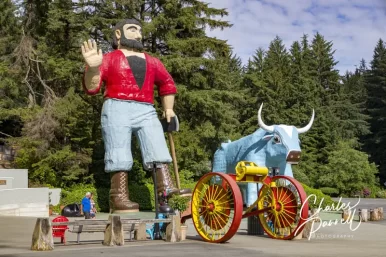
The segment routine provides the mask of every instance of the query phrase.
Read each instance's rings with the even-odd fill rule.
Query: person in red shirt
[[[173,110],[174,104],[174,98],[177,91],[174,81],[160,60],[143,52],[141,23],[135,19],[129,19],[119,22],[113,29],[113,51],[103,55],[100,48],[98,52],[96,43],[89,40],[82,45],[82,54],[86,63],[86,68],[83,80],[83,88],[88,95],[95,95],[99,93],[104,82],[105,87],[104,100],[101,116],[102,133],[105,146],[105,171],[110,174],[111,183],[110,196],[110,212],[118,213],[139,211],[139,205],[129,199],[128,180],[127,172],[132,169],[133,161],[131,150],[131,144],[132,132],[136,135],[140,145],[144,168],[151,169],[153,162],[157,162],[157,191],[162,206],[162,194],[166,192],[168,197],[174,194],[188,194],[192,191],[188,189],[178,190],[173,184],[168,167],[172,159],[168,150],[161,123],[157,116],[154,106],[154,85],[157,86],[158,93],[161,98],[163,110],[163,115],[168,121],[176,115]]]

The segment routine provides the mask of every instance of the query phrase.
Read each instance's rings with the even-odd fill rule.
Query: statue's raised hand
[[[83,59],[84,57],[85,61],[89,67],[94,68],[95,68],[99,67],[102,63],[103,58],[102,51],[101,49],[97,50],[97,45],[95,41],[92,42],[90,39],[87,41],[85,41],[81,47],[82,51]]]

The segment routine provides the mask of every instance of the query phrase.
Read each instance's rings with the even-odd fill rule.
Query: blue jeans
[[[131,148],[132,133],[134,133],[139,141],[142,157],[143,164],[146,169],[150,169],[153,162],[162,163],[170,163],[172,160],[166,142],[162,126],[153,105],[149,104],[131,101],[125,101],[114,99],[106,99],[103,105],[101,117],[102,133],[105,146],[105,172],[126,171],[131,170],[133,163]]]

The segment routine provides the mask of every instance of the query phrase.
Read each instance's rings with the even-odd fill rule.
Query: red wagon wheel
[[[271,238],[288,240],[293,238],[301,232],[308,217],[308,207],[307,196],[301,184],[294,178],[286,176],[276,176],[271,179],[271,183],[263,185],[259,193],[258,209],[263,209],[269,207],[267,210],[259,214],[259,219],[265,231]]]
[[[237,231],[241,223],[243,208],[241,192],[236,182],[229,176],[222,173],[212,172],[203,176],[197,183],[192,196],[192,220],[197,232],[201,236],[204,241],[215,243],[221,243],[230,240]]]

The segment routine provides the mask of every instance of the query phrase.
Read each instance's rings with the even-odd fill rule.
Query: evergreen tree
[[[291,112],[292,125],[299,127],[303,126],[309,122],[312,109],[315,109],[315,120],[311,129],[307,133],[299,135],[300,143],[301,141],[302,154],[300,164],[293,166],[294,175],[296,179],[308,185],[313,186],[318,173],[318,159],[319,149],[318,143],[315,139],[317,136],[317,118],[321,115],[318,112],[318,89],[316,81],[312,76],[312,54],[307,35],[304,34],[300,42],[295,41],[292,45],[290,50],[291,56],[291,62],[290,66],[291,72],[291,79],[292,91],[288,100]]]
[[[364,60],[362,60],[361,65],[354,73],[346,72],[342,79],[342,85],[339,91],[339,102],[336,103],[340,126],[337,128],[340,132],[340,137],[345,140],[355,138],[359,138],[370,133],[368,121],[369,116],[365,114],[365,108],[367,92],[364,83],[364,71],[365,67]]]
[[[28,89],[25,87],[20,86],[20,84],[24,85],[21,75],[22,71],[18,66],[14,64],[16,60],[14,53],[15,48],[21,36],[20,23],[17,17],[17,8],[11,0],[0,0],[0,9],[2,14],[0,17],[0,144],[4,144],[9,137],[19,137],[22,124],[14,109],[23,105],[26,100]]]
[[[290,95],[291,87],[289,83],[289,55],[283,43],[281,38],[277,37],[272,40],[267,51],[261,48],[257,49],[254,55],[248,65],[243,83],[248,90],[247,94],[251,96],[246,108],[244,122],[243,126],[246,130],[242,134],[249,134],[258,129],[257,116],[257,111],[262,103],[264,106],[262,114],[265,124],[276,124],[285,123],[289,120],[287,116],[287,103],[285,99]]]
[[[333,55],[335,51],[332,48],[332,42],[327,42],[321,34],[317,33],[312,40],[311,49],[310,74],[316,83],[317,91],[316,90],[315,105],[315,124],[312,129],[313,139],[316,145],[313,146],[319,149],[317,156],[317,161],[319,165],[324,164],[327,160],[328,155],[339,138],[337,131],[339,124],[333,104],[337,99],[337,94],[340,84],[340,77],[338,72],[335,68],[336,62]]]
[[[374,50],[373,58],[371,62],[371,66],[366,75],[365,79],[366,87],[368,94],[366,105],[368,113],[371,117],[370,124],[371,135],[365,138],[365,150],[369,153],[371,161],[375,162],[375,164],[379,166],[380,177],[382,185],[386,180],[386,162],[385,164],[386,156],[386,103],[385,99],[386,85],[386,47],[384,41],[380,38]]]
[[[240,119],[242,123],[242,135],[244,136],[254,132],[254,131],[258,129],[257,114],[260,102],[264,102],[260,99],[260,95],[263,90],[267,86],[264,81],[264,77],[263,72],[265,69],[265,64],[266,52],[263,48],[258,48],[255,53],[249,61],[244,73],[243,78],[242,84],[245,89],[245,94],[249,96],[246,100],[245,105],[242,109],[243,111],[239,114],[241,115]],[[266,101],[265,103],[264,109],[271,107]],[[266,94],[270,93],[273,94],[273,92],[266,90]],[[265,115],[268,111],[264,111]]]
[[[238,132],[238,117],[239,103],[243,101],[243,97],[238,92],[241,67],[238,66],[237,58],[232,57],[230,47],[225,41],[206,36],[205,27],[213,29],[230,27],[229,22],[219,21],[210,17],[227,15],[226,10],[211,8],[207,4],[200,1],[175,1],[149,1],[149,12],[141,13],[140,17],[145,20],[152,20],[147,25],[147,34],[144,43],[148,51],[162,59],[177,85],[178,90],[175,111],[180,120],[181,130],[174,136],[178,158],[179,166],[191,171],[197,176],[201,176],[203,172],[210,171],[210,162],[214,152],[223,140],[237,138]]]
[[[175,111],[180,121],[180,131],[174,134],[179,169],[199,177],[210,169],[210,162],[215,151],[221,142],[228,139],[234,140],[258,130],[257,113],[260,104],[264,102],[263,119],[268,124],[287,124],[301,127],[309,122],[312,108],[315,108],[315,121],[310,131],[300,135],[302,154],[301,162],[294,168],[295,178],[311,186],[328,186],[337,175],[332,171],[326,172],[326,168],[331,169],[344,161],[338,157],[344,152],[348,154],[346,159],[358,158],[357,166],[366,169],[369,177],[368,181],[360,177],[362,186],[374,183],[372,176],[374,167],[363,161],[359,145],[349,142],[362,136],[366,151],[372,156],[370,160],[380,166],[382,182],[386,181],[385,157],[385,106],[384,95],[386,76],[386,53],[384,41],[380,40],[374,51],[374,58],[368,71],[363,61],[357,71],[341,77],[335,67],[333,44],[317,33],[310,43],[306,34],[287,50],[279,36],[275,37],[266,50],[258,48],[245,68],[226,41],[206,36],[206,29],[223,29],[232,26],[229,22],[221,21],[216,17],[228,15],[227,10],[212,8],[206,3],[197,0],[85,1],[56,0],[50,1],[21,1],[19,6],[8,0],[2,0],[0,6],[3,14],[0,19],[0,138],[7,137],[9,142],[19,146],[16,167],[28,169],[31,185],[50,185],[60,187],[68,187],[76,183],[95,183],[99,188],[108,185],[109,180],[104,171],[104,150],[100,126],[100,114],[103,101],[102,93],[97,97],[89,97],[82,90],[81,81],[84,70],[84,62],[80,53],[80,43],[90,38],[95,40],[105,53],[112,51],[111,44],[112,28],[119,20],[134,17],[143,22],[143,42],[146,52],[161,59],[177,84],[178,92],[175,104]],[[130,181],[143,184],[150,175],[142,170],[141,155],[137,142],[133,139],[133,153],[135,161]],[[351,166],[338,174],[339,179],[351,179]],[[161,115],[160,100],[157,95],[155,105]],[[344,187],[340,192],[349,193]]]

